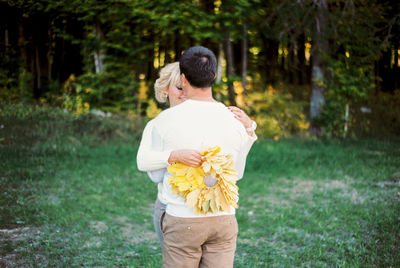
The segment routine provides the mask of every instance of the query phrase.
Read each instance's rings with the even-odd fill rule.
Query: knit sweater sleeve
[[[255,132],[253,136],[251,136],[246,133],[246,135],[242,144],[242,147],[240,152],[237,158],[237,164],[236,164],[238,175],[238,179],[241,179],[243,176],[245,168],[246,160],[248,154],[253,144],[257,139],[257,134],[256,136]]]
[[[169,165],[168,161],[171,151],[162,151],[162,143],[161,138],[154,127],[153,121],[150,121],[146,126],[143,132],[142,137],[138,151],[137,156],[137,166],[140,171],[153,171],[161,169],[166,167]]]

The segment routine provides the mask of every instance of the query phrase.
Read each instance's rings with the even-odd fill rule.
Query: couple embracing
[[[154,225],[162,246],[163,267],[233,267],[238,229],[235,213],[237,198],[236,180],[242,178],[247,155],[252,145],[257,138],[254,132],[256,125],[245,113],[236,107],[227,107],[213,98],[211,85],[216,76],[216,59],[214,53],[205,47],[196,46],[185,51],[178,63],[169,64],[161,70],[160,77],[155,84],[156,99],[162,103],[169,99],[170,108],[165,110],[147,124],[144,130],[137,157],[138,170],[146,171],[153,182],[158,183],[158,194],[154,214]],[[201,182],[195,180],[201,177]]]

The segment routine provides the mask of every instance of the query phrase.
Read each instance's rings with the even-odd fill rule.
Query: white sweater
[[[153,126],[154,120],[150,120],[147,124],[142,134],[142,138],[139,147],[137,155],[137,165],[139,170],[146,172],[152,181],[158,184],[158,192],[157,196],[160,201],[165,205],[167,201],[163,197],[162,192],[163,186],[162,182],[166,168],[169,164],[168,159],[172,150],[164,151],[155,150],[154,146],[157,141],[153,141]]]
[[[248,135],[244,127],[222,103],[209,102],[190,100],[186,100],[185,102],[164,111],[157,117],[149,122],[144,129],[142,138],[137,155],[137,161],[138,169],[142,171],[147,171],[149,176],[154,182],[158,183],[158,196],[159,200],[167,205],[167,213],[174,216],[181,217],[200,217],[205,215],[195,215],[192,209],[188,208],[184,202],[183,198],[173,194],[167,180],[172,175],[167,172],[166,168],[169,164],[167,161],[172,150],[187,149],[202,150],[216,145],[220,146],[223,154],[232,154],[234,158],[239,180],[243,175],[247,154],[257,137]],[[222,212],[215,214],[207,214],[207,216],[233,214],[236,212],[232,206],[230,213]]]

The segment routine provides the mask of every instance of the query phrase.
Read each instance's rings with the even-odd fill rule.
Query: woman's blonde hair
[[[154,86],[155,92],[155,97],[157,101],[161,103],[165,103],[167,100],[168,96],[166,92],[168,88],[172,83],[175,84],[179,79],[180,75],[179,62],[175,62],[170,64],[169,64],[162,68],[159,74],[159,78],[156,81]]]

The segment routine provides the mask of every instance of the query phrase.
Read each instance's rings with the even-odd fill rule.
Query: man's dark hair
[[[185,74],[186,78],[190,84],[194,87],[201,88],[206,88],[211,86],[215,77],[216,71],[216,58],[213,52],[205,47],[199,46],[188,48],[181,57],[179,62],[180,72]]]

